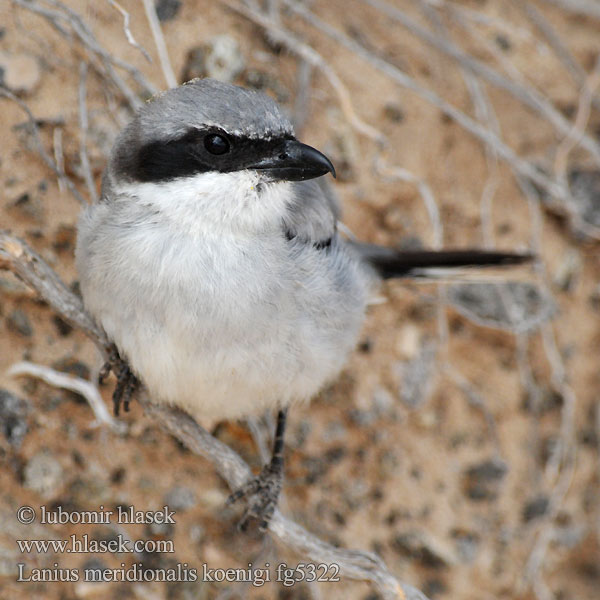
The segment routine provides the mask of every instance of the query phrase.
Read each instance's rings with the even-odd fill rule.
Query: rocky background
[[[96,196],[110,144],[137,104],[174,81],[211,76],[264,90],[289,110],[300,138],[330,155],[339,174],[334,190],[342,199],[346,228],[363,240],[397,246],[484,246],[535,251],[540,259],[534,267],[432,283],[389,282],[368,315],[361,342],[340,379],[310,404],[291,412],[283,511],[330,543],[375,551],[399,578],[419,588],[432,599],[477,600],[492,598],[583,600],[597,598],[600,581],[600,251],[600,11],[594,1],[408,0],[251,1],[159,0],[155,8],[165,47],[155,41],[143,1],[0,0],[0,224],[31,244],[75,291],[78,284],[73,262],[76,220],[81,204]],[[57,316],[15,277],[0,271],[0,597],[12,599],[154,598],[158,599],[261,598],[379,599],[375,588],[345,579],[338,583],[254,586],[240,583],[16,583],[18,568],[114,568],[140,562],[152,569],[186,563],[196,569],[307,562],[271,539],[242,534],[235,528],[242,509],[224,507],[229,492],[212,467],[166,434],[134,404],[119,432],[98,424],[84,397],[29,377],[14,377],[6,371],[23,359],[94,382],[101,362],[93,344]],[[176,525],[23,525],[15,517],[19,506],[77,511],[132,505],[139,511],[160,510],[165,504],[176,511]],[[21,552],[15,540],[66,539],[73,534],[106,541],[123,534],[134,540],[173,540],[175,553],[134,555]],[[215,424],[212,432],[259,469],[261,443],[268,443],[269,420]],[[115,381],[100,389],[107,404]]]

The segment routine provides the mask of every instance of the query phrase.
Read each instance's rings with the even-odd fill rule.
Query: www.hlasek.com
[[[156,540],[146,539],[132,540],[120,534],[110,540],[90,538],[87,533],[79,536],[72,534],[68,539],[36,540],[16,540],[20,553],[35,553],[112,553],[116,554],[127,553],[175,553],[174,545],[172,540]]]

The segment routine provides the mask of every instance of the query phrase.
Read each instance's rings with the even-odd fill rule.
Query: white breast
[[[273,218],[281,209],[281,189],[274,189],[272,197],[249,195],[236,199],[247,204],[237,219],[233,198],[225,198],[223,207],[197,215],[192,197],[179,194],[179,206],[163,206],[165,199],[153,191],[115,203],[92,206],[81,219],[77,259],[85,305],[114,341],[155,397],[179,406],[198,417],[235,418],[264,410],[268,406],[311,398],[325,382],[336,376],[355,341],[362,318],[368,287],[367,278],[340,247],[334,255],[316,251],[311,247],[295,247],[284,237],[279,221]],[[264,208],[255,204],[260,200],[272,205],[267,218],[258,218]],[[224,212],[229,214],[229,220],[222,221]]]

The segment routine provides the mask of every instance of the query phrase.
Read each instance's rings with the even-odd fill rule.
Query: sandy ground
[[[575,233],[565,219],[543,209],[537,235],[554,308],[552,318],[522,336],[478,324],[450,307],[442,311],[449,332],[441,344],[435,285],[392,282],[381,290],[386,302],[370,309],[359,345],[337,383],[291,414],[283,511],[330,543],[377,552],[395,575],[435,598],[474,600],[497,598],[597,599],[600,580],[599,442],[600,266],[598,243]],[[311,598],[378,599],[375,589],[346,579],[324,584],[158,583],[15,582],[20,561],[25,579],[36,569],[126,568],[139,561],[152,570],[187,563],[188,568],[228,568],[308,562],[269,538],[262,540],[236,531],[240,510],[223,506],[229,491],[210,466],[161,431],[136,405],[122,419],[131,427],[125,436],[94,426],[92,412],[80,397],[31,380],[4,375],[11,363],[24,359],[87,377],[98,368],[99,357],[87,338],[69,328],[10,275],[0,276],[0,478],[0,597],[9,599],[32,598]],[[387,162],[409,170],[430,186],[440,210],[444,245],[462,247],[483,244],[480,209],[487,185],[496,184],[489,223],[498,248],[529,248],[536,224],[526,199],[507,166],[499,162],[495,176],[481,144],[450,119],[296,17],[287,17],[286,24],[325,57],[347,87],[356,115],[388,136]],[[427,212],[415,184],[387,180],[374,169],[376,145],[351,127],[326,77],[315,72],[301,138],[329,154],[342,173],[335,187],[343,202],[345,223],[359,238],[385,244],[435,243]],[[16,78],[35,82],[20,94],[40,124],[41,138],[50,155],[62,157],[66,171],[86,198],[79,155],[79,62],[90,57],[76,40],[65,40],[39,16],[0,0],[0,48],[14,68],[15,55],[34,60],[17,68]],[[36,154],[24,125],[27,115],[13,102],[0,98],[0,224],[31,243],[69,285],[76,282],[73,255],[78,203]],[[259,82],[293,113],[298,84],[296,58],[270,44],[260,30],[216,1],[188,0],[162,26],[176,76],[181,80],[189,64],[189,51],[224,33],[237,40],[245,65],[236,82]],[[460,2],[461,8],[478,12],[477,39],[449,20],[448,32],[468,52],[497,69],[502,60],[545,94],[565,117],[575,118],[580,89],[513,2]],[[376,52],[467,113],[473,114],[472,100],[459,69],[394,22],[358,1],[313,2],[315,14]],[[139,68],[158,89],[165,86],[141,3],[123,0],[122,6],[131,13],[131,32],[153,57],[152,65],[125,38],[120,14],[106,2],[72,1],[67,4],[80,13],[104,47]],[[486,86],[504,141],[536,165],[552,159],[560,139],[548,123],[501,90]],[[98,187],[110,143],[128,116],[122,102],[91,67],[87,80],[88,144],[92,173]],[[93,539],[172,540],[174,553],[140,555],[20,551],[15,540],[66,539],[73,534]],[[96,511],[129,505],[140,511],[175,509],[174,525],[43,525],[39,510]],[[584,69],[590,72],[600,51],[600,22],[564,14],[542,3],[538,6]],[[214,432],[258,469],[259,459],[251,434],[242,423],[222,423]],[[35,508],[39,517],[34,525],[19,524],[15,511],[24,504]],[[590,167],[589,158],[579,149],[569,154],[569,169]],[[417,377],[409,368],[433,347],[436,355]],[[520,269],[507,277],[538,284],[540,279],[532,270]],[[426,25],[414,3],[397,0],[396,5]],[[600,116],[593,108],[587,130],[598,139]],[[555,464],[553,457],[560,441],[566,442],[567,458]],[[406,382],[411,373],[424,390],[409,395]],[[101,392],[109,402],[113,380]]]

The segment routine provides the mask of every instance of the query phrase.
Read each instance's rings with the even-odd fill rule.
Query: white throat
[[[256,171],[245,170],[230,173],[208,172],[164,182],[128,183],[116,183],[114,187],[117,196],[128,202],[134,201],[148,209],[150,214],[160,215],[175,229],[191,235],[200,235],[205,232],[258,233],[280,227],[282,219],[293,197],[293,193],[290,182],[265,183]]]

